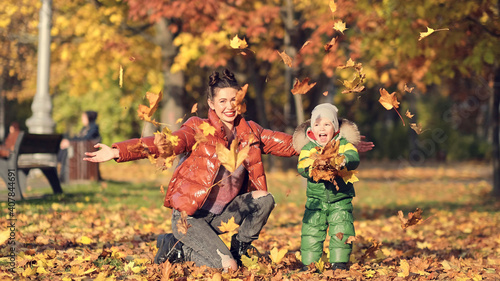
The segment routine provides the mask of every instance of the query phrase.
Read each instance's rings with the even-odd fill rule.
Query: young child
[[[307,179],[307,198],[301,234],[301,254],[303,264],[307,265],[320,260],[323,252],[323,244],[325,240],[328,227],[331,238],[329,248],[330,256],[329,260],[332,265],[332,269],[346,269],[352,249],[352,244],[346,242],[350,236],[355,236],[352,211],[353,207],[351,202],[355,194],[353,182],[358,179],[334,174],[333,181],[322,180],[314,181],[312,174],[313,167],[319,166],[317,161],[325,161],[314,156],[326,145],[332,141],[340,141],[338,153],[345,156],[340,169],[351,171],[357,169],[359,162],[358,152],[354,145],[358,144],[360,140],[360,135],[356,125],[348,120],[338,120],[337,115],[338,110],[333,104],[325,103],[315,107],[311,115],[311,120],[304,123],[297,128],[293,137],[295,150],[300,150],[298,165],[298,172]]]

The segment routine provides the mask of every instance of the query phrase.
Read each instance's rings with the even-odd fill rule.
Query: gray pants
[[[218,228],[222,221],[226,223],[233,217],[236,224],[240,225],[238,230],[237,239],[242,242],[251,242],[257,239],[270,214],[274,207],[275,203],[273,196],[270,194],[254,199],[251,193],[246,193],[236,197],[226,207],[221,214],[216,215],[199,209],[193,216],[188,216],[187,221],[190,226],[185,235],[177,231],[177,223],[181,216],[180,211],[174,210],[172,214],[172,228],[174,236],[184,244],[183,248],[185,259],[189,261],[193,261],[198,266],[204,265],[214,268],[222,268],[222,260],[226,258],[232,258],[230,251],[218,235],[223,233]]]

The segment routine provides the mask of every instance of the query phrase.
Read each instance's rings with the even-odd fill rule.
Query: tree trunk
[[[500,67],[497,67],[495,74],[493,88],[493,97],[492,120],[493,146],[493,153],[492,157],[493,165],[493,192],[492,192],[495,197],[500,197],[500,115],[499,110],[500,112]]]
[[[184,73],[180,71],[173,73],[170,70],[176,56],[178,52],[177,48],[173,43],[175,36],[168,27],[169,23],[167,19],[163,19],[156,24],[157,36],[156,34],[156,39],[162,50],[162,71],[164,75],[164,87],[163,91],[164,95],[162,102],[161,116],[160,119],[162,123],[166,124],[169,129],[174,130],[179,128],[181,124],[176,124],[176,120],[184,116],[184,111],[182,103],[182,98],[184,95],[185,82],[184,77]]]

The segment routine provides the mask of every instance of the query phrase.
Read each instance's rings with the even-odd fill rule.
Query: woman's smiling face
[[[234,105],[235,105],[237,90],[233,88],[221,88],[217,90],[212,100],[208,99],[208,103],[211,109],[215,111],[220,120],[231,128],[232,128],[235,119],[237,115],[236,109]]]

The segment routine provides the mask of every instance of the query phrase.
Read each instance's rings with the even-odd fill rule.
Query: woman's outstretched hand
[[[366,152],[372,150],[374,146],[373,142],[368,142],[364,141],[366,138],[366,136],[361,136],[361,141],[357,144],[356,149],[357,147],[358,152]]]
[[[104,162],[108,161],[112,159],[119,158],[119,153],[118,149],[109,147],[108,145],[98,143],[93,147],[98,149],[98,150],[94,152],[84,152],[87,157],[83,158],[83,160],[91,162]]]

